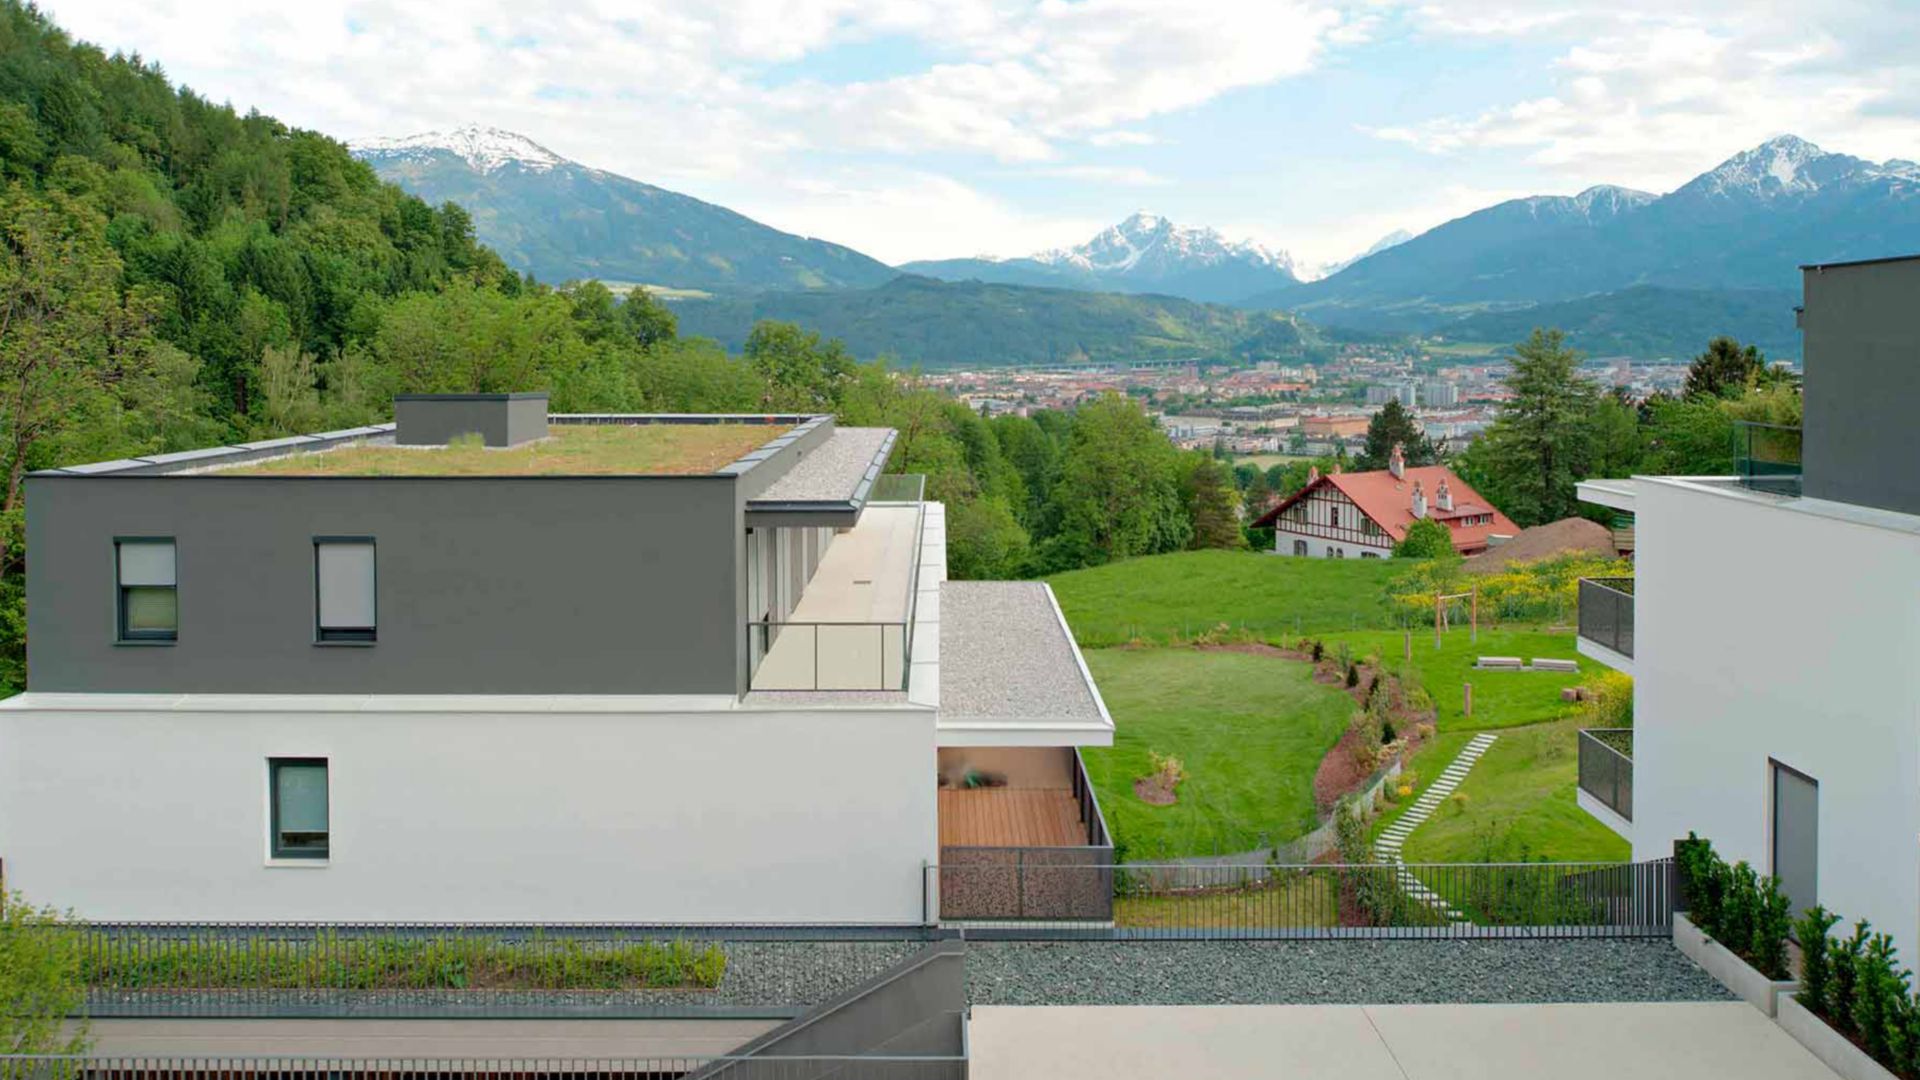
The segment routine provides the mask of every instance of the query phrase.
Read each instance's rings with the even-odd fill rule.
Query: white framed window
[[[329,859],[330,821],[328,760],[324,758],[269,758],[270,854],[273,859]]]
[[[377,575],[375,542],[369,537],[315,537],[316,625],[316,642],[324,644],[370,644],[377,640]]]
[[[124,537],[115,539],[117,641],[128,643],[171,643],[177,640],[178,618],[175,540],[170,537]]]

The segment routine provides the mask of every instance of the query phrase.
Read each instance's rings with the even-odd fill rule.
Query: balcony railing
[[[1802,453],[1802,430],[1798,427],[1741,421],[1734,424],[1734,472],[1740,483],[1749,489],[1796,498],[1801,491]]]
[[[1578,636],[1630,658],[1634,655],[1634,579],[1629,577],[1581,578],[1578,584]]]
[[[1578,756],[1579,788],[1627,821],[1632,822],[1633,764],[1632,755],[1632,729],[1585,729],[1580,732]]]
[[[1114,848],[1081,754],[1073,749],[1071,785],[1087,840],[1084,846],[943,846],[940,867],[933,868],[942,919],[995,922],[1028,920],[1104,924],[1113,918],[1114,876]]]
[[[761,659],[753,677],[754,691],[905,691],[909,669],[909,622],[775,622],[757,621],[748,623],[749,645]]]
[[[925,474],[882,474],[876,478],[868,498],[868,503],[918,503],[924,501]]]

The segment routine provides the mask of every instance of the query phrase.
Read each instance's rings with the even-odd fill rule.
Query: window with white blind
[[[122,538],[116,540],[117,612],[117,638],[123,642],[146,643],[169,643],[177,640],[178,615],[175,542],[170,538]]]
[[[274,859],[326,859],[329,855],[329,807],[328,762],[323,758],[269,758],[270,814],[270,853]]]
[[[317,639],[319,643],[370,643],[376,641],[376,551],[373,539],[343,537],[315,539]]]

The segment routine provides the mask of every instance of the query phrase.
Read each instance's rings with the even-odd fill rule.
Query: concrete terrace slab
[[[1778,1027],[1746,1003],[1664,1003],[1511,1005],[1265,1006],[974,1008],[969,1033],[975,1080],[1044,1076],[1058,1080],[1162,1080],[1170,1076],[1203,1076],[1219,1080],[1296,1076],[1343,1080],[1457,1080],[1550,1076],[1560,1080],[1833,1080],[1834,1074]]]
[[[1111,745],[1113,724],[1048,586],[1038,582],[945,581],[939,593],[941,745]],[[1034,735],[1045,735],[1045,742],[1032,742]]]

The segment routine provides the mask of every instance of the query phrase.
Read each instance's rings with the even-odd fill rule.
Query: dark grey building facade
[[[814,453],[834,449],[835,429],[830,417],[729,417],[768,425],[766,445],[710,474],[581,476],[295,476],[222,474],[220,464],[357,441],[394,442],[392,426],[37,473],[28,478],[28,689],[41,692],[499,694],[741,694],[752,675],[747,623],[769,612],[749,612],[749,573],[749,528],[816,560],[822,544],[800,544],[802,531],[853,522],[892,439],[827,497],[766,504],[756,499]],[[316,548],[331,541],[372,546],[377,626],[347,636],[322,633]],[[177,632],[170,639],[127,633],[121,547],[157,539],[172,543]],[[528,438],[527,397],[499,395],[492,415],[465,399],[401,402],[400,424],[457,435],[498,425],[503,440]],[[675,423],[690,417],[561,417],[555,423]],[[766,563],[780,573],[807,575],[812,567],[797,559]]]
[[[1805,387],[1802,485],[1805,496],[1920,515],[1920,430],[1915,408],[1920,405],[1920,256],[1803,267],[1804,301],[1800,317],[1804,347]]]

